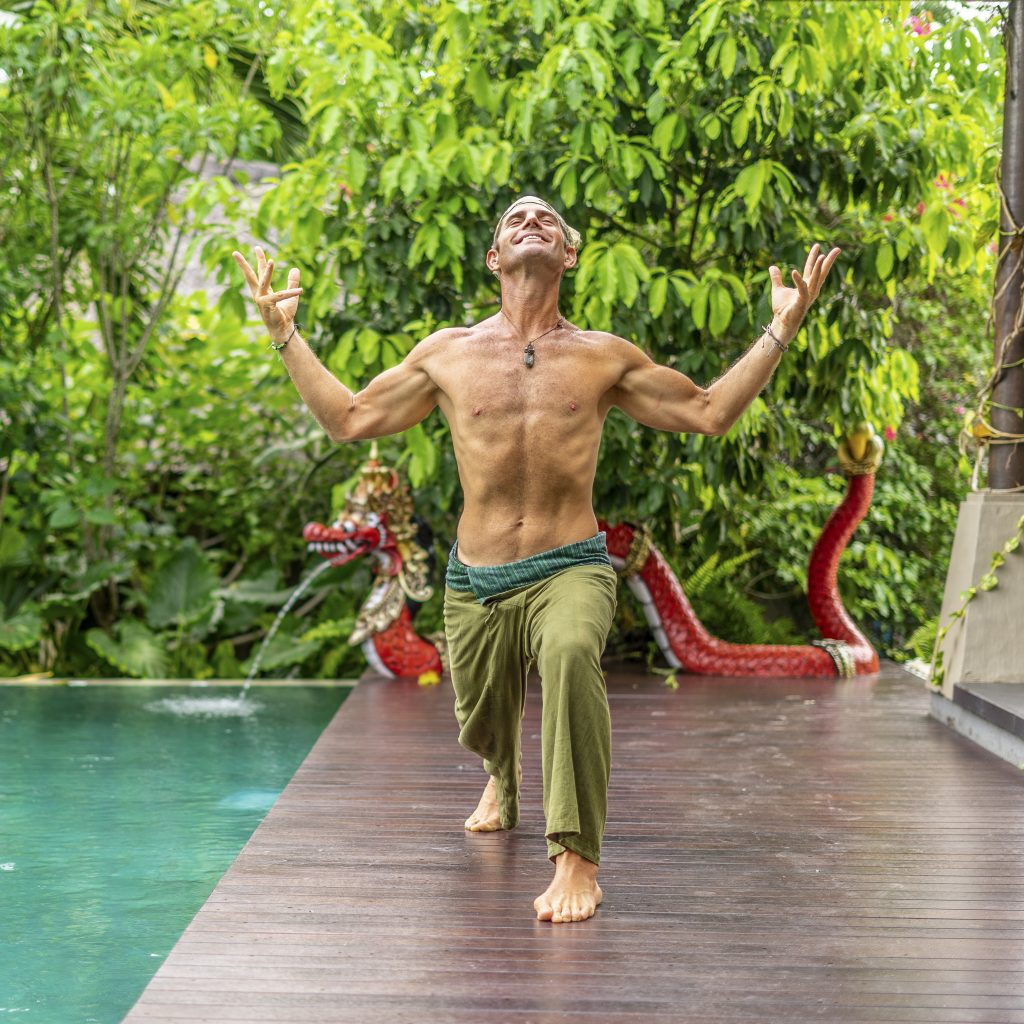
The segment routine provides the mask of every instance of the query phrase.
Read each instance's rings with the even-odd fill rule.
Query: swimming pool
[[[123,1017],[304,758],[349,691],[347,687],[257,687],[240,704],[237,688],[139,687],[0,687],[0,1019],[36,1024],[115,1024]]]

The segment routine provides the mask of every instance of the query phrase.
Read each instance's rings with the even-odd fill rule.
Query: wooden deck
[[[403,1022],[545,1024],[556,1021],[799,1024],[803,1022],[896,1022],[1024,1024],[1024,776],[928,717],[923,683],[891,666],[877,681],[734,681],[685,677],[675,693],[655,679],[614,669],[610,676],[614,759],[602,878],[606,902],[590,923],[554,926],[535,921],[530,903],[548,884],[538,772],[539,686],[533,686],[527,712],[523,822],[515,832],[468,836],[461,827],[486,778],[456,741],[450,684],[429,688],[371,678],[355,690],[127,1017],[127,1022]]]

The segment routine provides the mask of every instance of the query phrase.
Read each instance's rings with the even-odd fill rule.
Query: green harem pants
[[[616,606],[616,573],[610,565],[575,565],[539,581],[499,595],[481,604],[472,592],[445,588],[444,617],[461,745],[483,758],[485,770],[495,778],[502,828],[513,828],[519,821],[518,769],[521,749],[521,728],[529,667],[535,662],[542,681],[542,754],[543,796],[549,859],[568,849],[598,865],[606,815],[611,756],[611,725],[605,682],[600,663]]]

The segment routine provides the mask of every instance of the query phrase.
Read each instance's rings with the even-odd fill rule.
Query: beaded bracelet
[[[272,341],[269,347],[275,351],[279,351],[285,348],[289,343],[296,330],[301,326],[296,322],[294,322],[292,331],[284,342],[280,344],[276,344]]]
[[[762,331],[770,336],[774,346],[783,354],[788,351],[789,346],[782,343],[773,332],[770,324],[762,326]]]

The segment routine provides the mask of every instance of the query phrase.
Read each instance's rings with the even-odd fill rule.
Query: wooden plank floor
[[[470,836],[460,828],[486,778],[456,742],[450,684],[429,688],[372,678],[358,686],[129,1014],[129,1022],[482,1022],[760,1022],[898,1022],[1024,1024],[1024,776],[928,717],[924,684],[891,666],[877,681],[736,681],[685,677],[675,693],[655,679],[616,669],[609,674],[614,758],[602,877],[606,902],[590,923],[554,926],[535,921],[530,903],[548,884],[539,785],[539,685],[532,686],[526,720],[523,822],[515,832]]]

